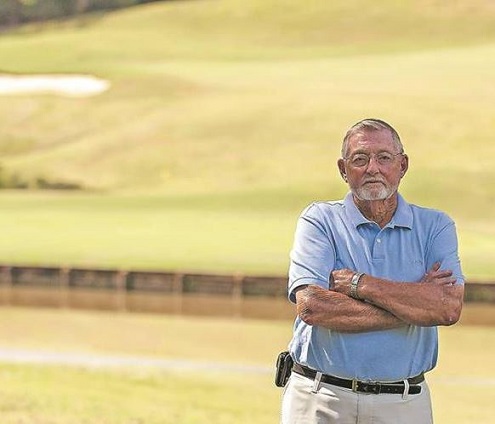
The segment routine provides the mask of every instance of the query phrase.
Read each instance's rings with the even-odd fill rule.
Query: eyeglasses
[[[402,152],[394,154],[387,152],[379,152],[381,153],[373,154],[358,153],[343,159],[348,160],[353,167],[364,167],[368,165],[373,155],[378,164],[385,167],[390,166],[393,162],[396,156],[404,154]]]

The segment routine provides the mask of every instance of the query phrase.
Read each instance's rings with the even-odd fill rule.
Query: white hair
[[[371,118],[367,118],[360,121],[353,125],[346,133],[343,140],[341,153],[343,158],[345,158],[347,150],[349,139],[354,135],[359,132],[366,131],[375,131],[386,130],[390,131],[393,140],[400,153],[404,153],[404,148],[399,135],[395,129],[389,124],[383,120]]]

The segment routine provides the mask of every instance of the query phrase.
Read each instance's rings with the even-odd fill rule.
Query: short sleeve
[[[315,284],[328,289],[330,272],[334,267],[336,259],[335,248],[329,236],[329,230],[325,226],[322,217],[322,213],[317,204],[312,204],[304,210],[298,220],[292,249],[290,255],[289,280],[288,284],[289,300],[295,303],[295,295],[294,290],[303,285]]]
[[[435,233],[432,239],[427,258],[428,268],[430,268],[435,262],[439,262],[441,265],[441,269],[450,270],[453,272],[453,276],[457,279],[457,284],[463,284],[465,279],[462,273],[460,259],[458,253],[458,242],[455,224],[451,218],[443,213],[439,217]]]

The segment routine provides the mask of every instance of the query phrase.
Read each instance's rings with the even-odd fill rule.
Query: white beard
[[[369,201],[384,200],[390,198],[396,191],[398,187],[389,187],[382,185],[378,188],[374,188],[362,187],[355,190],[354,193],[359,200]]]

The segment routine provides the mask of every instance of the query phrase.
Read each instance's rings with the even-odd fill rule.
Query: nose
[[[375,155],[371,155],[373,156],[370,156],[366,171],[371,174],[375,174],[380,172],[380,169],[379,164]]]

